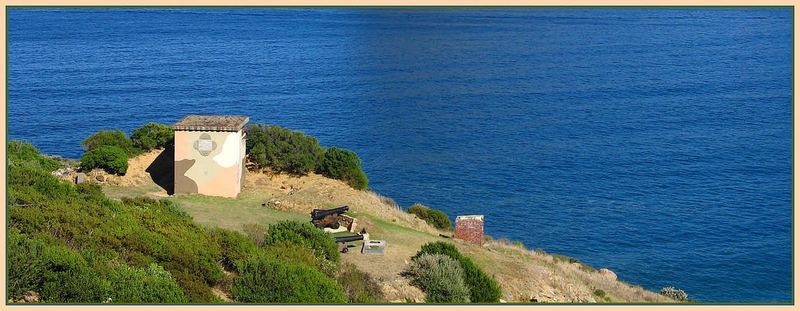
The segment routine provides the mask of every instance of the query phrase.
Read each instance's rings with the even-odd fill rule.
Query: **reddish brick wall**
[[[463,240],[476,245],[482,245],[484,240],[483,233],[483,228],[484,224],[482,215],[480,218],[476,217],[467,217],[463,218],[460,216],[456,218],[455,233],[455,238]]]

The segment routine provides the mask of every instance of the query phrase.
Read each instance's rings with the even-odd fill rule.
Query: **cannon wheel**
[[[338,229],[340,226],[341,225],[337,222],[332,222],[334,223],[330,224],[330,228],[333,229]]]

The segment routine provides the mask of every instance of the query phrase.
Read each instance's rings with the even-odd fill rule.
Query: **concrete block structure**
[[[235,197],[240,193],[243,185],[246,171],[245,163],[246,139],[245,125],[249,120],[247,116],[189,115],[175,123],[172,127],[175,132],[174,149],[174,194],[189,194],[194,193],[212,196]]]
[[[482,245],[484,240],[484,215],[464,215],[462,216],[457,216],[455,227],[455,238],[463,240],[475,245]]]

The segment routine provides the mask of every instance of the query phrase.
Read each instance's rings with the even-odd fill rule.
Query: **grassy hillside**
[[[166,197],[191,215],[200,224],[244,232],[286,219],[309,221],[308,212],[315,208],[327,208],[349,205],[352,215],[358,218],[358,228],[366,228],[372,239],[386,240],[389,244],[386,255],[366,255],[351,251],[342,255],[342,260],[369,274],[377,280],[387,301],[424,301],[425,294],[400,275],[423,244],[440,240],[455,244],[462,253],[472,258],[479,266],[497,279],[502,289],[502,300],[511,302],[669,302],[667,297],[618,281],[613,277],[581,264],[576,259],[529,250],[508,241],[489,240],[483,248],[440,236],[453,233],[434,228],[415,216],[404,212],[390,199],[373,192],[356,190],[341,181],[327,178],[313,173],[303,176],[273,173],[249,172],[243,192],[235,199],[190,195],[168,197],[165,191],[136,173],[147,167],[149,162],[156,158],[159,150],[131,160],[141,164],[132,165],[127,176],[110,176],[103,188],[110,197],[121,197],[131,192],[156,198]]]
[[[244,191],[235,199],[190,195],[170,196],[149,177],[148,168],[162,150],[154,150],[130,159],[128,173],[122,177],[93,171],[89,182],[77,186],[49,174],[61,164],[40,154],[29,144],[14,142],[9,144],[9,236],[9,298],[18,302],[35,295],[38,302],[129,303],[188,303],[259,302],[357,303],[425,301],[426,294],[404,275],[412,258],[424,244],[439,241],[450,243],[500,284],[502,302],[669,302],[668,298],[616,280],[616,276],[590,268],[571,258],[532,251],[506,241],[489,240],[481,247],[444,237],[453,233],[437,229],[413,215],[404,212],[390,199],[372,192],[355,189],[346,183],[311,173],[304,176],[259,172],[248,172]],[[333,241],[329,237],[313,243],[302,239],[321,238],[307,225],[310,209],[335,207],[348,204],[360,228],[365,228],[373,239],[387,240],[388,248],[385,255],[366,255],[354,250],[335,258],[324,257],[316,247]],[[296,237],[283,241],[273,240],[269,236]],[[297,226],[285,226],[285,221],[295,221]]]
[[[263,240],[275,234],[268,244],[258,245],[254,240],[234,231],[199,225],[173,201],[146,197],[113,199],[107,198],[98,185],[87,183],[76,185],[62,181],[50,174],[60,163],[40,155],[32,145],[12,141],[9,145],[8,230],[8,296],[11,300],[56,303],[212,303],[230,300],[245,302],[315,302],[340,303],[347,302],[346,290],[369,280],[363,277],[341,284],[335,279],[339,271],[338,258],[321,258],[312,246],[323,242],[335,248],[332,238],[316,228],[304,226],[286,229],[304,237],[283,241],[281,237],[292,236],[272,227],[254,238]],[[259,276],[266,270],[276,276],[265,279]],[[271,296],[255,295],[253,289],[258,293],[273,292]],[[308,239],[323,239],[311,244]],[[315,232],[316,238],[306,234]]]

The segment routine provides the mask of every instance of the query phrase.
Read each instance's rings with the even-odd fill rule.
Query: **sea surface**
[[[788,302],[792,295],[792,156],[792,8],[672,8],[362,9],[350,8],[168,9],[53,9],[16,8],[8,9],[8,136],[29,141],[46,153],[77,158],[83,153],[79,141],[101,128],[129,131],[149,121],[172,123],[187,114],[246,114],[253,123],[279,124],[318,137],[323,145],[352,149],[359,154],[373,190],[394,198],[404,208],[418,201],[451,214],[485,214],[487,233],[494,237],[523,241],[527,247],[573,256],[597,268],[609,267],[624,280],[655,291],[669,285],[684,289],[692,299],[707,302]]]

